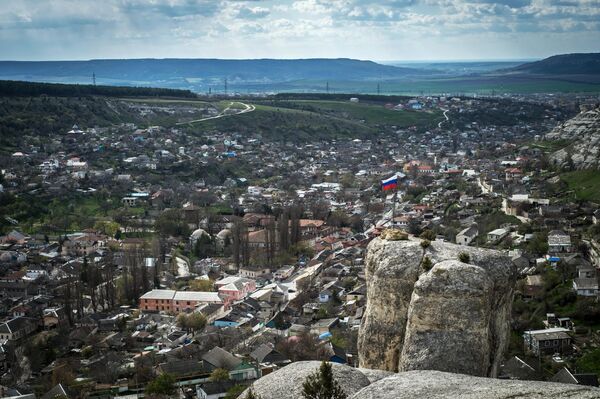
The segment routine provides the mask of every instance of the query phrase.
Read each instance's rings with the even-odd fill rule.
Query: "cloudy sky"
[[[559,53],[600,51],[600,0],[278,0],[0,0],[0,60],[18,60],[168,57],[203,58],[284,58],[345,57],[378,60],[511,59],[539,58]]]

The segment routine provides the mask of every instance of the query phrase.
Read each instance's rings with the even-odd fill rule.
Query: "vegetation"
[[[177,325],[181,328],[185,330],[193,332],[197,332],[203,330],[206,325],[207,321],[204,315],[200,313],[194,313],[189,314],[181,313],[177,316]]]
[[[470,256],[469,254],[465,252],[461,252],[458,256],[459,261],[463,263],[469,263],[470,261]]]
[[[228,370],[222,368],[218,368],[214,370],[213,370],[210,375],[210,380],[215,382],[220,381],[225,381],[229,380],[229,374]]]
[[[595,170],[581,170],[579,171],[574,171],[565,173],[560,176],[562,180],[566,182],[570,190],[573,190],[578,199],[590,201],[600,201],[600,173]]]
[[[167,397],[170,397],[175,394],[176,387],[175,384],[175,378],[169,374],[165,373],[158,376],[147,385],[145,393],[148,395],[155,395]]]
[[[426,272],[431,270],[433,266],[433,262],[431,260],[428,256],[425,256],[422,260],[421,265]]]
[[[331,363],[322,360],[319,370],[310,375],[303,384],[302,394],[304,399],[346,399],[347,396],[339,384],[334,378]]]
[[[157,97],[155,96],[168,97],[195,98],[198,96],[189,90],[141,87],[113,86],[104,86],[73,84],[40,83],[36,82],[16,81],[0,80],[0,96],[11,96],[25,97],[46,95],[44,96],[67,97],[94,96],[123,97]]]

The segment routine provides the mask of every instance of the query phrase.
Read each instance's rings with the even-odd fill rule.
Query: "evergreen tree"
[[[302,396],[306,399],[346,399],[347,396],[333,376],[331,363],[323,361],[318,371],[310,375],[303,384]]]

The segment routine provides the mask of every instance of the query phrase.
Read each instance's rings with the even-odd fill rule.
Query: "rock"
[[[357,370],[358,370],[366,376],[369,380],[371,384],[382,379],[390,376],[394,374],[393,372],[382,370],[378,370],[362,368],[358,368]]]
[[[568,166],[570,157],[574,166],[578,169],[596,169],[600,168],[600,108],[584,111],[580,113],[573,118],[556,127],[550,132],[546,134],[545,138],[549,140],[567,140],[573,143],[566,147],[557,151],[551,155],[551,160],[563,166]]]
[[[551,383],[534,381],[503,380],[470,376],[437,371],[418,370],[399,373],[380,380],[364,388],[348,399],[413,399],[417,398],[440,399],[453,399],[457,398],[466,399],[515,399],[557,399],[561,398],[596,399],[600,398],[600,389],[578,385]]]
[[[404,371],[420,369],[430,369],[455,372],[481,376],[496,376],[501,358],[508,341],[510,315],[514,285],[518,274],[508,255],[498,251],[461,246],[449,243],[435,241],[426,249],[421,248],[418,241],[389,241],[374,239],[369,246],[366,260],[367,304],[359,334],[359,360],[361,367],[374,368],[391,371]],[[428,272],[419,266],[424,255],[432,261],[433,267]],[[460,262],[458,258],[461,253],[469,254],[469,263]]]
[[[302,399],[302,385],[308,376],[318,370],[321,364],[319,361],[304,361],[293,363],[273,373],[267,375],[254,382],[252,386],[253,391],[262,399]],[[371,383],[368,377],[358,369],[348,366],[335,363],[331,363],[334,377],[347,395],[352,395]],[[373,373],[372,377],[375,381],[377,373]],[[247,393],[243,393],[239,398],[244,398]]]
[[[423,249],[417,241],[391,241],[376,239],[370,243],[366,257],[366,264],[365,271],[367,286],[367,302],[358,337],[359,361],[361,367],[394,371],[398,370],[399,358],[403,343],[409,305],[414,285],[418,278]]]
[[[387,229],[382,232],[382,233],[380,237],[383,239],[393,241],[404,240],[408,240],[408,234],[405,232],[401,230],[395,229]]]

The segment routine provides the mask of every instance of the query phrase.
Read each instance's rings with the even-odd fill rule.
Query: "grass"
[[[363,122],[369,125],[395,125],[401,127],[430,124],[434,121],[441,120],[442,114],[440,111],[420,112],[405,110],[401,111],[391,110],[386,108],[382,105],[377,105],[361,103],[352,103],[348,101],[326,101],[298,100],[282,104],[292,104],[301,107],[306,107],[308,111],[318,112],[342,118],[349,118]]]
[[[564,148],[568,146],[572,142],[569,140],[562,139],[560,140],[533,141],[528,144],[532,147],[538,148],[547,153],[552,153]]]
[[[567,183],[569,189],[573,190],[578,199],[590,201],[600,202],[600,173],[596,170],[582,170],[580,171],[576,171],[564,173],[560,176],[563,181]]]

